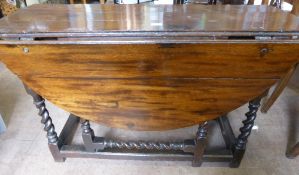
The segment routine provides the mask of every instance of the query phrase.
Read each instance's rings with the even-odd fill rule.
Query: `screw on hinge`
[[[270,49],[266,48],[262,48],[260,51],[260,56],[262,57],[269,53],[270,51]]]
[[[29,48],[25,47],[24,49],[23,47],[23,52],[25,53],[29,53]]]
[[[267,48],[262,48],[260,52],[263,54],[265,54],[269,52],[269,49]]]

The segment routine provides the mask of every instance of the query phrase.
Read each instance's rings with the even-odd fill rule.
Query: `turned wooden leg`
[[[288,151],[286,155],[287,157],[292,159],[293,158],[297,157],[299,154],[299,142],[293,147],[292,148],[290,151]]]
[[[83,142],[86,150],[90,152],[92,152],[96,151],[96,148],[93,143],[94,142],[94,138],[95,138],[94,132],[90,126],[90,124],[88,120],[84,120],[81,122],[82,136]]]
[[[208,122],[204,122],[203,124],[199,125],[199,127],[196,136],[195,142],[194,157],[192,164],[193,167],[197,167],[201,166],[202,162],[202,160],[204,152],[207,142],[207,130]]]
[[[248,138],[251,133],[252,128],[254,125],[254,120],[256,119],[256,115],[259,107],[260,105],[260,98],[254,100],[249,102],[249,112],[246,113],[246,118],[243,122],[243,127],[240,128],[240,134],[237,138],[235,143],[232,149],[233,153],[233,158],[230,164],[230,167],[235,168],[239,167],[239,166],[244,155],[246,149],[246,145]]]
[[[25,86],[27,93],[33,97],[33,100],[36,107],[39,111],[39,116],[41,116],[41,123],[44,124],[44,131],[46,131],[47,132],[48,144],[50,150],[55,161],[60,162],[62,162],[66,159],[60,155],[60,149],[61,145],[59,144],[59,140],[50,116],[45,104],[45,99],[27,87]]]

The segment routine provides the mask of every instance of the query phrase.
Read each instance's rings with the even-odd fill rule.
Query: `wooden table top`
[[[113,127],[136,130],[163,130],[180,128],[198,124],[205,121],[214,119],[231,111],[262,94],[266,91],[288,72],[293,65],[299,62],[299,37],[298,19],[292,15],[272,7],[264,6],[238,6],[162,5],[157,6],[139,5],[36,5],[26,9],[22,9],[12,15],[0,20],[0,36],[6,40],[0,40],[0,61],[4,62],[27,86],[56,105],[82,118],[107,125]]]
[[[200,5],[104,5],[77,4],[79,5],[34,5],[28,8],[22,9],[12,15],[0,20],[0,36],[5,36],[15,34],[18,36],[59,36],[63,37],[68,36],[113,36],[117,33],[122,35],[147,36],[154,36],[163,35],[163,32],[175,36],[190,34],[200,36],[205,35],[214,36],[241,32],[236,35],[249,35],[264,34],[275,31],[277,35],[295,32],[299,32],[299,20],[294,15],[269,6],[256,6],[246,5],[242,6],[236,5],[214,5],[210,6]]]

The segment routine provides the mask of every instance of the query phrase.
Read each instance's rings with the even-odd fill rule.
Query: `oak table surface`
[[[20,10],[13,14],[0,20],[0,58],[25,84],[50,101],[64,109],[85,119],[105,124],[112,127],[137,130],[164,130],[185,127],[216,118],[231,111],[262,94],[286,74],[299,59],[299,20],[293,15],[275,8],[266,6],[222,6],[184,5],[142,5],[36,5]]]
[[[230,32],[241,32],[247,35],[263,32],[298,32],[299,20],[293,15],[276,8],[267,6],[244,6],[228,5],[224,6],[220,5],[213,6],[193,5],[97,5],[34,5],[29,8],[23,9],[0,21],[0,33],[5,35],[8,34],[16,34],[20,36],[27,34],[31,34],[34,36],[45,36],[47,35],[52,37],[57,35],[62,36],[85,35],[100,35],[110,36],[109,33],[114,32],[123,32],[137,36],[142,32],[147,32],[145,36],[155,36],[167,33],[179,32],[175,36],[182,34],[195,32],[194,35],[206,35],[211,36],[210,32],[216,32],[230,34]],[[122,37],[124,33],[119,33]]]

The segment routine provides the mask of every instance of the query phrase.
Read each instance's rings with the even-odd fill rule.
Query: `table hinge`
[[[256,36],[255,39],[258,40],[266,41],[271,40],[294,40],[299,39],[298,36]]]
[[[24,41],[33,41],[35,39],[33,38],[27,38],[21,37],[23,38],[19,38],[19,40]]]
[[[255,40],[264,40],[262,41],[268,40],[272,40],[272,37],[270,36],[255,36]]]

